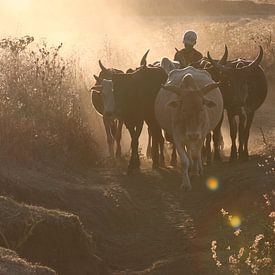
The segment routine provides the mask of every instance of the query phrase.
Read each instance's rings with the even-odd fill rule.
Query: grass
[[[40,207],[30,206],[23,204],[16,203],[14,200],[0,196],[0,246],[16,251],[25,258],[33,262],[39,262],[54,269],[61,274],[88,274],[92,270],[97,274],[108,274],[107,270],[103,267],[100,259],[94,255],[95,251],[95,246],[91,235],[85,231],[77,215],[75,215],[60,211],[50,210]]]
[[[82,91],[78,84],[81,74],[75,60],[71,59],[64,59],[61,54],[62,44],[55,47],[50,47],[45,43],[34,46],[34,37],[27,36],[20,38],[8,38],[0,40],[0,66],[1,74],[0,97],[0,146],[1,154],[20,161],[34,160],[59,159],[63,162],[67,162],[71,159],[78,160],[83,160],[93,164],[96,160],[95,143],[93,137],[93,133],[85,120],[82,109],[81,96]]]
[[[217,240],[212,241],[211,247],[212,257],[220,273],[225,274],[231,273],[235,275],[244,274],[272,274],[274,271],[274,265],[275,229],[275,215],[273,201],[275,195],[274,191],[269,197],[266,193],[264,196],[265,202],[265,210],[266,216],[257,216],[258,225],[262,231],[261,233],[257,232],[252,240],[250,235],[256,230],[253,228],[246,228],[246,230],[241,230],[240,224],[234,223],[237,218],[229,214],[226,210],[222,209],[221,212],[226,222],[235,228],[233,234],[235,235],[229,240],[221,241],[221,245]],[[227,228],[223,229],[227,232]]]
[[[57,273],[53,270],[46,267],[43,267],[37,264],[32,264],[21,258],[13,251],[7,249],[1,248],[0,249],[0,273],[3,275],[13,274],[20,275],[33,275],[37,274],[44,275],[56,275]]]

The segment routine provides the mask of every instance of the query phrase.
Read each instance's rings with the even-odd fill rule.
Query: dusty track
[[[176,274],[213,274],[215,268],[211,260],[210,245],[212,240],[232,238],[232,229],[224,230],[227,226],[223,222],[219,212],[222,207],[242,216],[244,220],[243,227],[250,228],[249,232],[252,236],[261,232],[257,224],[257,214],[262,214],[263,194],[271,190],[274,179],[274,172],[268,173],[275,165],[274,155],[254,155],[249,162],[232,164],[224,163],[211,166],[206,169],[205,177],[192,183],[194,187],[192,193],[182,193],[179,188],[180,184],[179,172],[169,168],[151,172],[148,161],[143,164],[144,168],[140,174],[133,176],[126,176],[121,169],[115,168],[96,169],[89,171],[74,171],[63,173],[57,170],[36,167],[36,169],[23,169],[1,166],[1,179],[0,184],[2,193],[13,197],[17,200],[50,208],[56,208],[78,214],[87,230],[93,232],[97,247],[98,254],[110,268],[114,274]],[[210,192],[205,185],[205,179],[209,176],[215,176],[221,181],[221,188],[215,192]],[[264,164],[263,168],[258,166]]]

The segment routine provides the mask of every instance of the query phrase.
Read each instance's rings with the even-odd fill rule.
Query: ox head
[[[182,83],[180,87],[176,86],[167,85],[163,86],[163,88],[177,95],[177,98],[173,101],[168,103],[169,107],[176,109],[178,124],[182,129],[185,134],[185,138],[186,142],[203,142],[204,136],[203,134],[205,127],[208,118],[206,114],[207,110],[206,108],[212,108],[216,106],[215,102],[208,100],[205,96],[211,91],[219,86],[219,83],[213,83],[209,84],[202,88],[198,88],[198,87],[192,75],[188,74],[184,76]]]
[[[95,75],[94,74],[95,81],[96,79],[96,84],[90,89],[98,93],[100,93],[103,101],[104,111],[104,115],[106,116],[110,116],[110,117],[114,115],[115,108],[115,104],[113,90],[113,85],[112,80],[109,80],[101,78]]]
[[[140,62],[140,66],[135,69],[130,68],[125,72],[128,73],[134,73],[134,72],[143,68],[146,68],[147,66],[147,57],[149,53],[150,49],[149,48],[143,56]]]
[[[104,79],[111,80],[112,78],[112,74],[113,76],[114,70],[112,69],[106,68],[101,61],[100,59],[99,62],[99,66],[101,70],[99,74],[99,79]],[[100,84],[100,80],[99,83],[97,80],[96,85],[99,85]]]
[[[116,113],[119,117],[123,112],[124,108],[128,108],[124,102],[128,103],[128,97],[132,94],[133,87],[128,83],[130,79],[132,74],[137,71],[142,70],[146,70],[147,66],[147,57],[149,50],[144,54],[141,60],[139,68],[135,70],[129,69],[126,74],[119,70],[113,69],[109,69],[104,66],[100,60],[99,65],[101,69],[99,76],[94,76],[96,81],[96,85],[90,89],[100,94],[103,102],[104,110],[104,115],[112,116]]]
[[[237,113],[241,112],[245,105],[248,95],[248,88],[249,80],[257,70],[261,61],[263,57],[263,50],[261,46],[260,47],[259,54],[253,61],[249,62],[242,62],[244,61],[236,62],[228,62],[227,64],[223,64],[212,59],[210,54],[208,51],[208,59],[216,72],[219,72],[215,80],[218,80],[222,82],[222,90],[225,106],[230,109]]]

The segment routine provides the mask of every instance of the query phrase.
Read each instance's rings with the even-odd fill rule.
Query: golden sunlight
[[[28,9],[32,3],[32,0],[0,0],[1,6],[5,6],[9,9],[13,11],[18,12],[23,11]]]

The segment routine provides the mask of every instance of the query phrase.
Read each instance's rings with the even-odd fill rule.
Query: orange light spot
[[[206,183],[207,188],[212,191],[216,191],[219,187],[220,186],[219,182],[216,178],[212,177],[208,179]]]

